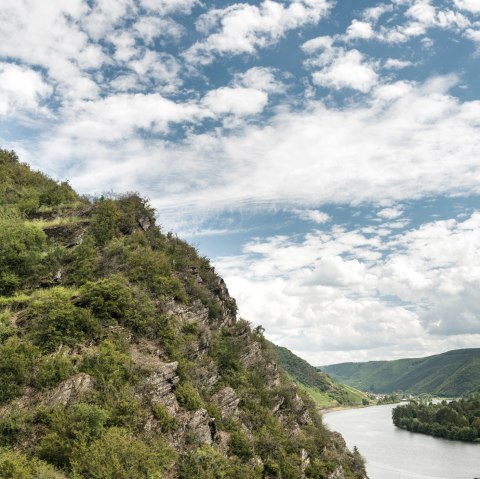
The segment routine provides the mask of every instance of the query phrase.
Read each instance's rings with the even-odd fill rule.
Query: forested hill
[[[318,367],[336,380],[370,392],[384,393],[401,391],[418,394],[426,393],[449,397],[457,397],[480,391],[480,348],[473,348],[449,351],[445,353],[424,358],[415,358],[390,361],[374,361],[362,363],[344,363]]]
[[[172,234],[164,234],[155,223],[155,213],[139,194],[109,195],[90,201],[77,195],[67,183],[59,184],[21,164],[14,153],[0,149],[0,479],[231,479],[366,478],[363,461],[358,452],[348,452],[342,437],[325,429],[313,401],[279,369],[261,328],[252,329],[247,321],[237,318],[236,303],[206,258],[199,256],[194,248]]]
[[[274,350],[279,364],[298,385],[309,393],[315,400],[319,406],[328,408],[343,405],[357,405],[368,404],[369,400],[368,395],[353,387],[335,382],[331,377],[312,366],[306,361],[296,355],[287,348],[278,346],[271,343],[271,345]]]

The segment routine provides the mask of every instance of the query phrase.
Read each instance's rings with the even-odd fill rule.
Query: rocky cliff
[[[272,351],[259,328],[253,329],[247,321],[237,318],[236,303],[206,258],[201,258],[193,248],[173,235],[160,232],[148,203],[136,194],[87,200],[78,196],[67,184],[58,184],[20,163],[13,153],[0,150],[0,384],[0,478],[136,479],[141,478],[337,478],[366,478],[362,458],[347,449],[341,436],[327,430],[309,397],[296,388],[277,365]]]

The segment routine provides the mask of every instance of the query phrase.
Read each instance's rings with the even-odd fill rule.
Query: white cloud
[[[334,58],[327,66],[320,70],[313,73],[312,76],[314,83],[320,86],[328,87],[336,89],[348,88],[360,91],[364,93],[368,92],[378,82],[378,76],[372,64],[365,61],[363,55],[357,50],[350,50],[346,51],[340,50],[336,50]]]
[[[384,64],[384,68],[397,70],[405,68],[413,65],[411,61],[405,60],[401,60],[392,58],[388,58],[385,62]]]
[[[300,28],[308,24],[316,24],[327,12],[332,4],[327,0],[294,0],[287,5],[270,0],[263,0],[259,6],[243,3],[234,4],[222,9],[213,9],[201,16],[197,22],[197,29],[208,36],[205,40],[197,42],[185,52],[185,56],[191,63],[203,63],[207,64],[213,61],[215,54],[223,55],[228,54],[254,53],[259,49],[275,43],[281,39],[289,30]]]
[[[74,0],[67,2],[57,0],[45,3],[41,3],[31,0],[5,1],[0,12],[0,22],[3,26],[0,30],[0,55],[9,58],[14,58],[33,66],[40,65],[47,70],[49,77],[60,84],[59,92],[67,97],[78,98],[92,98],[98,94],[99,88],[81,69],[99,67],[106,59],[102,52],[100,47],[90,44],[87,35],[78,27],[78,23],[88,12],[88,5],[80,0]]]
[[[37,72],[24,67],[9,63],[0,63],[0,116],[19,116],[26,112],[37,114],[48,114],[48,110],[41,106],[42,101],[49,97],[53,92],[53,88],[45,82],[41,75]]]
[[[299,218],[313,222],[319,224],[325,223],[331,220],[331,217],[327,214],[319,210],[303,209],[293,210],[298,216]]]
[[[285,236],[269,238],[245,245],[243,256],[217,259],[216,266],[225,277],[232,293],[236,296],[244,317],[264,326],[269,337],[295,350],[314,364],[323,364],[355,359],[359,353],[366,359],[379,359],[393,349],[401,356],[442,352],[447,349],[470,346],[474,337],[480,340],[480,299],[477,294],[480,283],[480,257],[477,246],[480,239],[480,211],[471,215],[464,221],[452,220],[431,222],[396,236],[383,237],[379,234],[380,228],[373,228],[368,238],[358,231],[333,226],[329,231],[318,231],[310,233],[300,240]],[[362,255],[362,251],[382,254]],[[397,301],[383,299],[397,297]]]
[[[179,40],[185,31],[184,27],[170,18],[150,17],[144,17],[146,16],[138,18],[140,19],[134,24],[133,28],[137,33],[140,38],[144,39],[147,43],[151,43],[155,38],[164,37],[168,37]]]
[[[261,112],[268,102],[268,96],[265,92],[252,88],[234,88],[224,87],[215,90],[211,90],[204,98],[202,102],[204,106],[216,115],[220,114],[247,115],[255,114]]]
[[[302,48],[307,54],[311,54],[319,50],[329,50],[333,47],[334,38],[329,36],[320,36],[322,37],[317,37],[310,40],[302,44]]]
[[[466,10],[472,13],[480,13],[480,2],[477,0],[454,0],[455,5],[459,8],[462,9]]]
[[[198,0],[139,0],[143,7],[156,11],[162,14],[174,13],[175,12],[190,13],[191,9],[196,5],[201,2]]]
[[[374,37],[374,32],[370,23],[365,22],[356,20],[353,20],[351,24],[347,29],[346,34],[346,40],[357,39],[369,39]]]
[[[400,208],[384,208],[377,213],[377,216],[383,219],[387,219],[389,220],[394,219],[400,217],[403,213],[402,209]]]
[[[242,87],[251,88],[269,93],[282,93],[285,89],[285,85],[280,81],[276,79],[275,75],[277,72],[273,68],[257,67],[253,67],[245,72],[235,74],[233,85]]]

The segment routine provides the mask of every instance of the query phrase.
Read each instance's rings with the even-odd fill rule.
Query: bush
[[[46,245],[46,237],[42,230],[30,224],[25,224],[21,221],[5,220],[0,220],[0,294],[10,294],[21,284],[28,280],[35,272],[41,261],[41,254]]]
[[[15,411],[6,415],[0,416],[0,447],[12,446],[17,442],[28,435],[31,431],[31,425],[28,416],[24,413]]]
[[[126,384],[134,381],[136,377],[132,360],[130,356],[111,340],[106,340],[91,354],[86,356],[81,367],[83,371],[90,374],[95,378],[97,387],[104,393],[117,393]]]
[[[156,403],[152,406],[152,410],[154,417],[158,422],[160,429],[163,433],[168,433],[172,432],[176,429],[177,425],[175,418],[171,416],[166,407],[161,403]]]
[[[175,457],[174,452],[168,444],[161,440],[146,442],[131,436],[125,429],[117,428],[110,428],[104,435],[76,453],[72,463],[72,479],[161,479],[165,470],[170,467]]]
[[[64,475],[53,468],[44,462],[34,458],[29,459],[25,455],[9,450],[0,450],[0,477],[3,479],[67,479]]]
[[[103,325],[113,325],[117,323],[130,328],[135,331],[140,331],[144,328],[146,323],[152,318],[155,313],[155,306],[148,296],[140,290],[136,290],[130,287],[127,280],[123,277],[119,275],[113,275],[109,277],[95,282],[89,282],[84,285],[81,290],[82,302],[91,309],[96,318],[100,320]]]
[[[11,337],[4,342],[0,347],[0,404],[8,401],[22,394],[24,386],[29,382],[31,375],[32,368],[39,353],[38,349],[30,344],[15,337]]]
[[[81,403],[70,409],[59,407],[48,410],[41,410],[37,412],[36,420],[47,428],[47,432],[40,438],[36,447],[36,454],[42,459],[62,469],[69,469],[74,456],[79,450],[83,450],[90,442],[102,436],[106,422],[109,416],[107,411],[96,405]]]
[[[83,242],[73,250],[71,257],[71,271],[68,277],[68,282],[80,285],[84,284],[85,282],[94,280],[96,269],[97,251],[95,247],[95,242],[92,236],[88,235],[83,238]]]
[[[201,408],[203,404],[199,394],[197,390],[193,386],[190,382],[186,381],[178,386],[175,391],[175,395],[179,403],[187,409],[190,410],[195,410]]]
[[[64,355],[55,354],[41,357],[37,365],[34,377],[33,378],[33,385],[38,388],[43,389],[51,388],[55,386],[72,375],[74,371],[74,367],[70,358]]]
[[[217,449],[211,446],[205,445],[201,445],[198,449],[188,452],[182,459],[179,464],[179,479],[189,479],[193,478],[198,479],[259,479],[262,477],[260,465],[246,464],[242,464],[237,461],[228,459]]]
[[[98,246],[103,246],[110,240],[119,234],[121,216],[121,212],[115,200],[102,198],[97,202],[95,211],[92,216],[92,220],[90,226],[90,231],[94,238]]]
[[[243,432],[239,431],[233,431],[231,434],[229,444],[229,453],[235,455],[241,459],[246,461],[253,457],[253,448],[248,438]]]
[[[77,307],[72,304],[69,291],[61,287],[57,287],[44,292],[36,297],[28,307],[27,312],[30,323],[29,328],[32,334],[34,342],[39,345],[45,352],[52,352],[62,344],[72,346],[88,337],[93,335],[98,332],[98,323],[92,316],[90,311],[86,309]]]

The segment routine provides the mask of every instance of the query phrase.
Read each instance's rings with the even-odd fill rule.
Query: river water
[[[391,412],[395,405],[385,405],[365,408],[330,412],[324,415],[324,421],[330,429],[340,432],[345,439],[350,450],[356,445],[367,462],[367,472],[370,479],[467,479],[480,478],[480,444],[452,441],[406,431],[395,427],[391,419]]]

